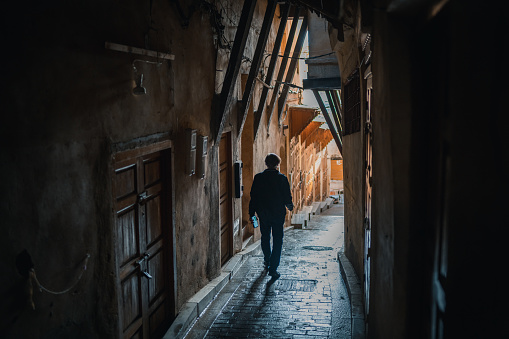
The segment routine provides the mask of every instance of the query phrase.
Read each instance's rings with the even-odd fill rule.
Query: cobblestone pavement
[[[314,216],[305,230],[291,229],[285,232],[281,263],[278,270],[281,274],[280,278],[274,281],[263,270],[263,257],[259,254],[248,259],[195,323],[186,336],[187,339],[206,338],[351,338],[350,305],[346,288],[339,272],[339,264],[336,253],[343,247],[343,204],[334,205],[320,215]]]

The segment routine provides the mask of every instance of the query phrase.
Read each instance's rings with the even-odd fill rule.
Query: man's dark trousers
[[[262,251],[264,255],[264,260],[265,264],[268,264],[270,272],[276,272],[279,265],[282,249],[284,229],[284,225],[285,217],[272,217],[260,218],[261,244]],[[272,251],[270,245],[271,231],[272,233]]]

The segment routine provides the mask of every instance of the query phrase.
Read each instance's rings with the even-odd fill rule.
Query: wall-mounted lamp
[[[133,88],[133,94],[136,95],[142,95],[146,94],[146,88],[143,87],[143,74],[141,74],[139,83],[137,84],[135,88]]]
[[[148,92],[147,91],[145,87],[143,87],[143,80],[144,76],[142,72],[139,77],[139,82],[136,83],[136,87],[133,88],[133,94],[136,95],[144,95]],[[135,63],[139,62],[151,64],[155,64],[155,65],[159,66],[163,63],[159,62],[155,62],[137,59],[135,59],[132,64],[133,70],[135,75],[135,79],[138,75],[138,70],[135,65]]]
[[[157,62],[150,61],[138,59],[134,60],[132,64],[135,74],[137,74],[137,70],[134,64],[137,62],[149,63],[150,64],[155,64],[159,66],[162,64],[159,60],[174,60],[176,56],[167,52],[161,52],[144,49],[131,46],[124,45],[110,42],[105,42],[105,48],[109,50],[144,56],[150,57],[157,58]],[[143,86],[143,73],[140,78],[140,81],[133,90],[133,94],[137,95],[141,95],[146,94],[146,90]]]

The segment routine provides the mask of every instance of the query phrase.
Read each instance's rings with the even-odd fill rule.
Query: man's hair
[[[275,168],[279,165],[281,160],[279,156],[278,155],[273,153],[269,153],[266,157],[265,159],[265,163],[268,168]]]

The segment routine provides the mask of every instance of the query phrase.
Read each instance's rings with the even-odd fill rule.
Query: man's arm
[[[249,211],[250,219],[254,216],[257,209],[258,191],[258,184],[257,175],[255,175],[251,188],[250,193]]]
[[[283,191],[284,203],[286,207],[287,207],[289,211],[292,211],[294,206],[292,200],[291,190],[290,189],[289,182],[286,176],[285,175],[283,182]]]

